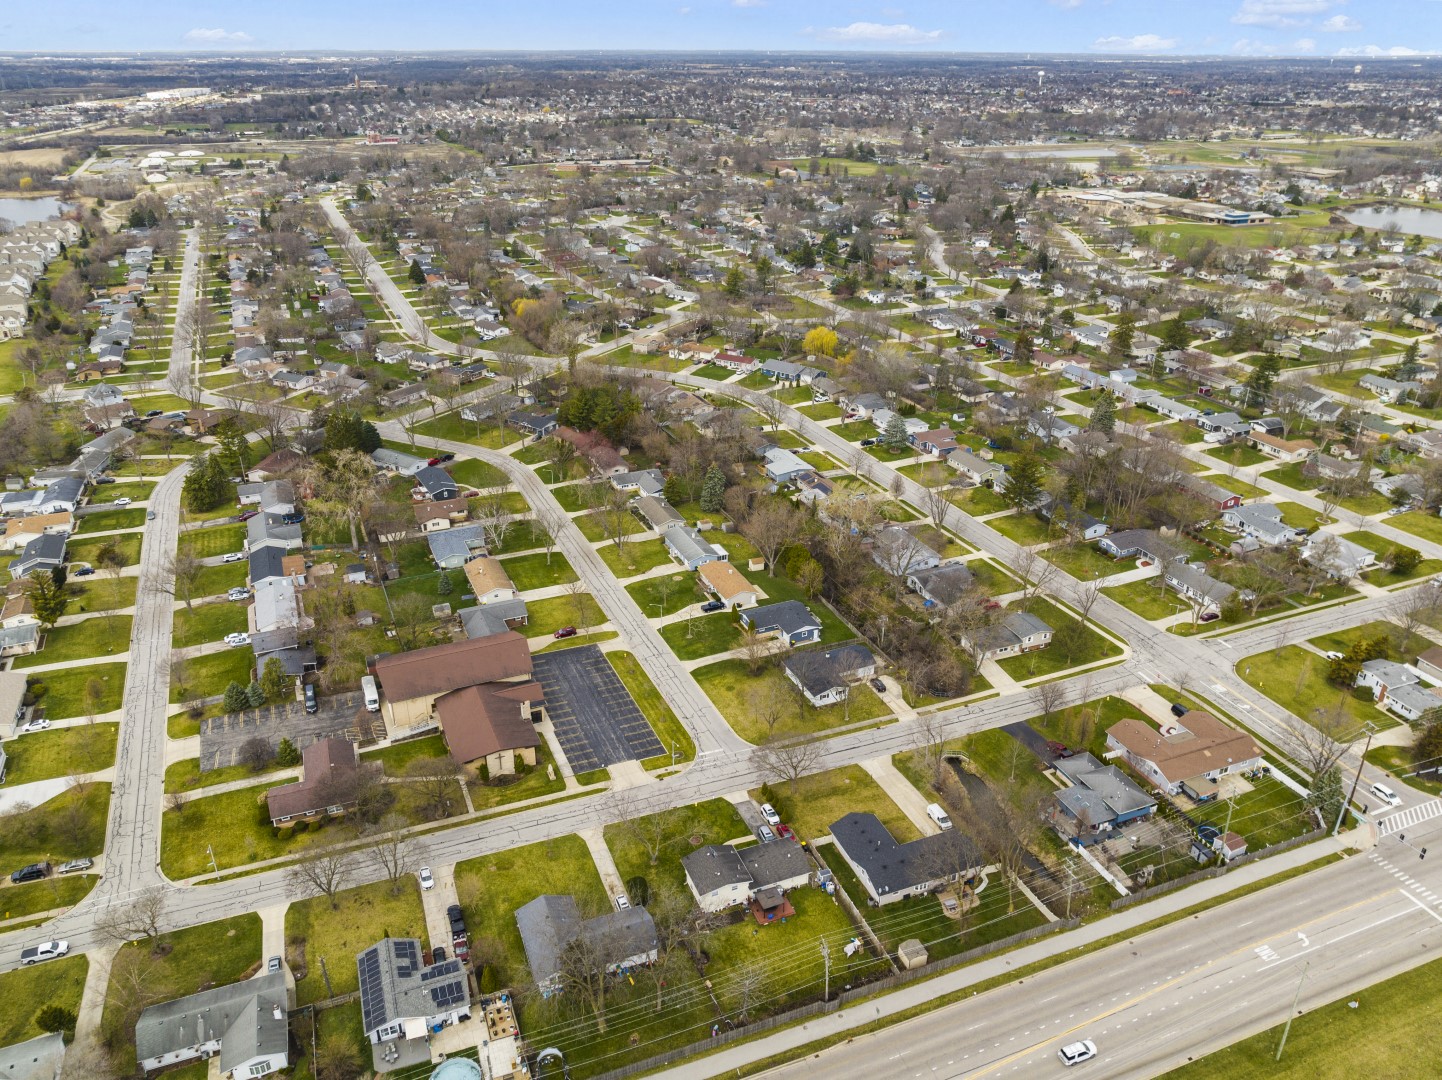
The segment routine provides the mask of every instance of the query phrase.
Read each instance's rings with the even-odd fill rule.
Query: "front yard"
[[[356,955],[387,936],[419,938],[424,948],[428,946],[429,938],[421,902],[419,884],[413,876],[406,875],[394,887],[384,880],[338,892],[335,908],[324,895],[292,902],[286,912],[285,923],[287,960],[295,977],[296,1004],[301,1006],[336,995],[351,993],[357,989]],[[320,960],[324,957],[331,991],[321,973]]]

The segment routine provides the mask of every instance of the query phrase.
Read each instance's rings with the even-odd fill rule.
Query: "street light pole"
[[[1291,1024],[1296,1011],[1306,974],[1310,964],[1309,960],[1304,966],[1284,1030],[1275,1055],[1274,1061],[1279,1063],[1289,1034]]]

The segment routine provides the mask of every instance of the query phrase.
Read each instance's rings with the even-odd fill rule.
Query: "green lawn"
[[[1387,524],[1434,543],[1442,543],[1442,516],[1414,511],[1385,519]]]
[[[577,526],[586,538],[593,542],[612,540],[612,534],[618,527],[622,536],[629,536],[645,532],[645,527],[633,514],[627,513],[614,520],[606,520],[612,515],[602,512],[592,512],[574,519]]]
[[[178,665],[172,663],[170,702],[174,704],[221,694],[232,680],[246,685],[250,680],[255,657],[249,648],[229,648],[204,656],[189,659]]]
[[[803,777],[794,786],[788,783],[770,783],[769,788],[772,804],[784,821],[794,829],[799,839],[809,840],[828,835],[831,824],[848,813],[863,810],[875,814],[897,841],[906,842],[919,837],[920,832],[880,785],[859,765],[851,765]],[[765,801],[759,788],[750,794],[759,801]]]
[[[1022,680],[1044,675],[1054,674],[1069,668],[1120,655],[1120,648],[1104,637],[1090,625],[1079,630],[1074,647],[1069,654],[1063,642],[1055,640],[1044,649],[999,660],[999,666],[1015,679]],[[1050,602],[1039,598],[1031,601],[1028,609],[1063,636],[1067,627],[1078,622],[1075,616],[1064,612]]]
[[[1216,459],[1225,465],[1240,468],[1247,468],[1274,460],[1253,447],[1244,443],[1239,443],[1234,445],[1220,446],[1204,450],[1205,455]]]
[[[676,573],[651,577],[627,586],[626,590],[648,617],[660,617],[684,610],[688,606],[705,602],[709,597],[700,588],[696,576],[677,566]]]
[[[661,539],[628,542],[619,550],[611,543],[598,550],[599,555],[614,575],[619,578],[626,578],[672,562]]]
[[[1159,577],[1102,589],[1106,595],[1145,619],[1161,619],[1189,609],[1187,603],[1171,590],[1166,588]]]
[[[164,780],[166,792],[188,792],[210,786],[244,780],[261,781],[261,777],[245,765],[226,766],[201,772],[198,759],[190,758],[174,762],[166,767]]]
[[[525,956],[514,914],[516,910],[542,894],[570,894],[582,905],[593,907],[598,914],[612,908],[586,843],[579,836],[570,835],[461,862],[455,866],[456,891],[474,942],[482,937],[494,938],[504,949],[501,986],[523,977]]]
[[[843,416],[845,411],[839,406],[831,402],[822,402],[809,405],[803,405],[797,410],[802,414],[813,420],[823,421]]]
[[[750,831],[733,805],[723,797],[645,816],[630,822],[607,825],[604,829],[605,840],[624,883],[636,876],[645,877],[652,888],[667,884],[683,892],[687,887],[680,859],[699,846],[725,843],[736,838],[750,836]],[[651,849],[654,845],[659,848],[656,865],[651,864]]]
[[[1074,749],[1087,750],[1100,759],[1106,752],[1105,733],[1114,723],[1127,718],[1148,721],[1147,715],[1120,697],[1107,696],[1102,698],[1068,707],[1057,711],[1049,719],[1038,715],[1029,721],[1030,725],[1050,740],[1058,741]]]
[[[127,576],[113,578],[108,575],[96,575],[79,578],[68,577],[65,590],[70,600],[65,613],[70,616],[109,608],[118,609],[134,606],[139,578]]]
[[[1031,546],[1056,538],[1050,526],[1032,513],[1017,513],[988,520],[986,525],[1022,546]]]
[[[741,644],[741,631],[735,615],[730,612],[718,612],[677,621],[663,626],[659,633],[681,660],[697,659],[736,648]]]
[[[0,837],[0,865],[17,868],[36,861],[62,862],[70,859],[98,856],[103,849],[111,785],[107,783],[91,783],[74,786],[34,808],[10,815],[7,820],[7,829]]]
[[[445,467],[457,483],[481,489],[505,486],[509,483],[509,478],[502,470],[492,464],[475,459],[458,459],[449,463]]]
[[[900,467],[898,471],[920,484],[929,487],[933,487],[949,483],[958,474],[945,463],[936,461],[924,461]]]
[[[1314,490],[1321,486],[1320,480],[1316,477],[1304,475],[1302,469],[1302,464],[1294,462],[1268,471],[1266,477],[1288,487],[1300,490]]]
[[[480,810],[562,792],[566,785],[548,749],[544,744],[537,750],[537,762],[535,767],[514,776],[495,779],[489,782],[474,782],[469,786],[473,807]],[[555,779],[548,779],[548,766],[555,772]]]
[[[129,615],[93,616],[73,624],[55,627],[44,633],[42,649],[37,653],[15,658],[14,668],[26,668],[38,665],[69,662],[128,651],[133,618]]]
[[[244,632],[247,628],[247,604],[239,602],[221,601],[196,606],[188,612],[183,606],[174,612],[173,646],[179,648],[222,640],[226,634],[233,632]]]
[[[501,450],[523,438],[518,431],[503,425],[486,422],[479,426],[474,422],[463,420],[458,410],[425,421],[415,426],[414,430],[417,435],[468,443],[490,449]]]
[[[98,874],[85,874],[55,875],[37,882],[21,885],[6,884],[0,891],[0,918],[11,919],[71,907],[87,896],[99,881]]]
[[[606,617],[589,593],[584,593],[576,597],[565,595],[531,602],[527,605],[528,623],[519,629],[527,638],[549,635],[566,626],[574,626],[579,630],[598,627],[606,621]]]
[[[29,688],[38,696],[48,718],[63,719],[89,715],[92,700],[87,689],[93,682],[99,693],[93,700],[94,714],[104,714],[119,708],[122,699],[126,665],[122,663],[107,663],[41,673],[30,677]]]
[[[1324,652],[1333,651],[1346,652],[1358,641],[1380,637],[1388,639],[1391,652],[1389,658],[1404,662],[1431,647],[1432,642],[1422,635],[1405,631],[1401,626],[1386,620],[1377,620],[1329,634],[1309,639],[1309,643]]]
[[[206,527],[189,530],[181,534],[178,546],[180,551],[188,552],[198,558],[214,557],[242,550],[246,535],[246,527],[244,523],[236,523],[227,525]]]
[[[12,786],[79,773],[91,773],[106,769],[114,765],[119,724],[101,723],[90,725],[55,729],[27,734],[6,743],[7,760],[6,781]]]
[[[599,644],[619,637],[619,633],[615,631],[602,631],[575,635],[568,638],[558,639],[539,649],[534,650],[535,653],[555,652],[590,644]]]
[[[225,594],[230,588],[246,586],[248,578],[248,565],[244,562],[203,567],[197,574],[192,600],[207,596]],[[183,595],[176,598],[184,601]]]
[[[766,665],[757,676],[750,676],[745,659],[729,659],[695,669],[691,674],[739,736],[753,743],[763,742],[771,734],[786,736],[823,732],[847,724],[873,719],[888,714],[888,708],[868,686],[858,685],[852,688],[848,702],[816,708],[802,697],[782,671],[778,661]],[[776,703],[774,732],[767,724],[771,718],[758,702]]]
[[[413,876],[402,879],[396,892],[384,881],[345,890],[337,894],[337,908],[323,895],[293,902],[287,909],[285,927],[287,960],[296,978],[296,1004],[303,1005],[330,997],[320,967],[323,958],[334,994],[345,994],[357,990],[356,955],[387,935],[417,937],[428,948],[429,939],[417,880]]]
[[[122,566],[138,564],[142,540],[141,533],[131,533],[112,537],[91,539],[67,544],[66,557],[70,564],[85,563],[93,564],[104,546],[113,543],[122,557]]]
[[[1442,794],[1442,783],[1437,779],[1438,773],[1429,773],[1424,776],[1411,774],[1418,767],[1432,768],[1439,764],[1434,759],[1418,760],[1414,748],[1399,746],[1375,746],[1365,755],[1369,763],[1388,772],[1393,776],[1401,779],[1407,784],[1432,795]]]
[[[1396,721],[1372,704],[1370,690],[1356,691],[1338,687],[1327,681],[1329,662],[1321,656],[1294,645],[1245,658],[1237,664],[1237,673],[1254,688],[1270,697],[1302,719],[1310,722],[1319,713],[1325,715],[1340,707],[1359,729],[1364,722],[1369,720],[1382,729],[1396,726]]]
[[[690,734],[677,718],[669,705],[656,689],[649,676],[631,652],[613,651],[604,654],[666,749],[665,754],[643,761],[645,768],[659,768],[671,765],[673,747],[677,764],[694,758],[695,748]]]
[[[501,563],[517,590],[525,591],[577,581],[577,576],[564,555],[554,551],[548,556],[545,552],[505,559]]]
[[[982,487],[974,487],[969,489],[954,491],[951,495],[951,502],[964,512],[973,516],[982,516],[1007,510],[1011,507],[1002,496],[990,488]]]
[[[1099,579],[1130,569],[1131,566],[1122,564],[1104,555],[1091,543],[1077,543],[1054,546],[1045,550],[1043,555],[1047,560],[1078,579],[1083,581]]]
[[[43,1034],[34,1022],[34,1016],[44,1005],[55,1004],[77,1013],[88,969],[88,959],[82,953],[41,964],[0,973],[0,999],[12,1003],[0,1013],[0,1046],[9,1046]]]
[[[411,761],[422,758],[439,758],[445,756],[447,752],[443,734],[437,733],[425,737],[405,740],[381,748],[364,751],[361,756],[365,761],[380,762],[387,776],[400,776]]]
[[[1304,805],[1302,797],[1274,778],[1263,777],[1249,782],[1253,789],[1231,800],[1231,829],[1248,839],[1249,850],[1258,850],[1303,834],[1314,828],[1314,822]],[[1190,814],[1198,823],[1211,824],[1223,829],[1228,823],[1229,806],[1227,802],[1217,801],[1193,809]]]
[[[1165,1074],[1168,1080],[1208,1080],[1217,1076],[1233,1080],[1280,1076],[1305,1077],[1309,1080],[1353,1080],[1356,1076],[1405,1077],[1418,1075],[1417,1053],[1434,1031],[1435,1011],[1430,1005],[1442,992],[1442,961],[1433,961],[1293,1018],[1285,1050],[1285,1067],[1274,1061],[1283,1030],[1280,1024]]]
[[[125,507],[116,509],[100,511],[80,517],[77,521],[76,535],[136,528],[144,525],[147,510],[135,507]]]

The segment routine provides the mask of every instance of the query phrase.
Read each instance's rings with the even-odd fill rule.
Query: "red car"
[[[239,514],[238,520],[243,522],[251,519],[258,515],[261,512],[257,510],[248,510]]]
[[[794,832],[792,828],[786,824],[782,824],[777,827],[777,834],[780,838],[787,839],[794,839]]]
[[[427,464],[430,466],[438,466],[443,460],[439,457],[433,457],[429,459]]]
[[[573,625],[561,628],[554,632],[554,637],[558,639],[568,638],[576,635],[578,631]]]

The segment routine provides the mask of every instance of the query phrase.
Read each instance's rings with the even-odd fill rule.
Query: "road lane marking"
[[[1423,904],[1411,894],[1401,890],[1397,890],[1406,898],[1424,912],[1441,923],[1442,921],[1442,915],[1440,915]]]

